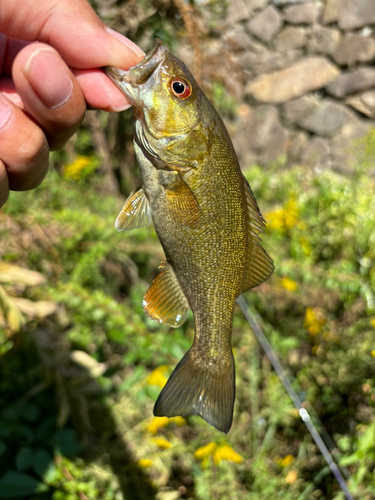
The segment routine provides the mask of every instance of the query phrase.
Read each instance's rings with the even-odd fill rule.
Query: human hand
[[[143,51],[125,37],[107,28],[95,13],[86,0],[0,0],[0,207],[6,202],[10,190],[24,190],[36,188],[47,174],[49,151],[61,148],[75,132],[83,120],[86,106],[112,111],[120,111],[130,106],[125,97],[99,68],[105,66],[113,66],[126,69],[138,63],[144,56]]]

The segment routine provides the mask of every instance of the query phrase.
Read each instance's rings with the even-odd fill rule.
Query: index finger
[[[138,63],[144,56],[143,51],[127,38],[107,28],[88,3],[84,0],[26,0],[22,0],[22,9],[19,3],[14,0],[1,0],[0,31],[10,36],[28,41],[42,41],[54,47],[70,67],[81,69],[97,68],[108,65],[126,69]]]

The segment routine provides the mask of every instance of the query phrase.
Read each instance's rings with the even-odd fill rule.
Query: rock
[[[324,167],[328,165],[330,161],[330,149],[329,144],[327,140],[320,137],[313,137],[308,143],[303,152],[302,157],[302,164],[308,167],[315,168],[320,167]]]
[[[282,18],[278,10],[272,6],[268,6],[266,9],[254,17],[247,25],[250,32],[262,41],[267,42],[271,40],[279,31],[283,23]]]
[[[273,2],[275,5],[282,6],[292,4],[297,4],[310,2],[312,0],[273,0]]]
[[[290,136],[287,144],[287,148],[288,162],[293,164],[294,163],[299,163],[302,159],[303,154],[309,140],[307,132],[299,131]]]
[[[311,24],[315,23],[320,15],[321,11],[321,7],[319,4],[311,2],[311,3],[304,4],[287,7],[284,11],[284,20],[292,24]]]
[[[234,135],[233,143],[237,153],[239,155],[242,167],[257,160],[265,163],[276,160],[280,155],[284,153],[287,141],[287,134],[280,123],[278,109],[274,106],[265,105],[255,108],[240,124],[238,128],[239,132]]]
[[[367,142],[364,139],[374,125],[374,122],[357,120],[348,123],[343,126],[340,132],[340,134],[330,140],[331,155],[332,161],[332,169],[341,173],[348,174],[353,171],[352,167],[358,164],[359,159],[363,156]]]
[[[305,95],[303,96],[288,102],[282,105],[280,110],[281,112],[281,117],[284,123],[288,126],[292,126],[304,119],[305,117],[310,115],[314,110],[318,108],[319,104],[318,100],[314,96],[310,94],[311,95]]]
[[[370,118],[375,119],[375,90],[371,90],[362,93],[355,96],[349,97],[345,102],[355,109],[362,113]]]
[[[337,21],[338,15],[339,6],[341,6],[342,2],[342,0],[326,0],[325,6],[322,19],[323,24],[329,24],[333,23]]]
[[[300,27],[287,27],[280,32],[275,39],[274,44],[276,50],[282,52],[288,50],[297,49],[305,46],[307,37],[305,29]]]
[[[328,100],[324,100],[317,109],[297,123],[302,128],[320,136],[325,136],[325,137],[334,135],[343,125],[355,119],[355,115],[344,105]]]
[[[232,0],[229,2],[229,6],[226,18],[224,22],[224,26],[230,26],[235,25],[239,22],[247,19],[251,16],[251,12],[246,5],[246,2],[242,0]]]
[[[225,42],[228,43],[229,47],[234,50],[245,50],[252,49],[253,45],[253,41],[248,34],[245,33],[243,29],[237,28],[231,32],[227,33],[225,37]]]
[[[357,62],[367,62],[373,60],[375,56],[375,43],[373,39],[369,37],[365,37],[357,34],[347,33],[332,55],[333,58],[338,64],[351,66]]]
[[[270,0],[247,0],[247,4],[249,8],[253,11],[263,9],[269,4]]]
[[[364,67],[357,70],[343,73],[333,82],[326,88],[326,91],[333,96],[338,98],[342,98],[348,95],[359,91],[368,89],[375,86],[375,68],[368,67]]]
[[[259,74],[266,73],[280,69],[299,59],[302,55],[302,50],[293,50],[282,52],[269,51],[267,50],[264,52],[256,54],[248,51],[236,59],[238,63],[246,72],[246,70],[257,75]]]
[[[339,70],[325,58],[321,57],[307,57],[307,58],[288,67],[279,71],[269,74],[259,76],[247,86],[246,91],[249,94],[258,102],[283,103],[300,96],[310,91],[324,87],[337,78],[339,74]]]
[[[375,2],[372,0],[343,0],[342,5],[338,11],[338,24],[341,29],[347,30],[351,30],[370,25],[375,23]]]
[[[325,54],[331,55],[335,50],[341,40],[341,34],[339,30],[332,28],[323,27],[318,25],[313,29],[308,45],[308,51],[312,53],[316,53]]]

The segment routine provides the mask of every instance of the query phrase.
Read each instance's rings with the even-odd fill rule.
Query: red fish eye
[[[188,98],[191,94],[191,88],[190,84],[186,81],[182,79],[178,78],[174,78],[171,82],[171,89],[174,95],[180,99],[184,99]]]

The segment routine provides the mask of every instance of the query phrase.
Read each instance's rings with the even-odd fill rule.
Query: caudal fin
[[[232,423],[233,409],[235,394],[235,370],[233,356],[229,358],[228,362],[219,369],[214,365],[204,367],[192,359],[190,350],[188,351],[178,364],[169,379],[159,396],[155,404],[154,411],[154,416],[165,416],[170,417],[182,415],[198,415],[221,432],[227,433],[230,429]]]

